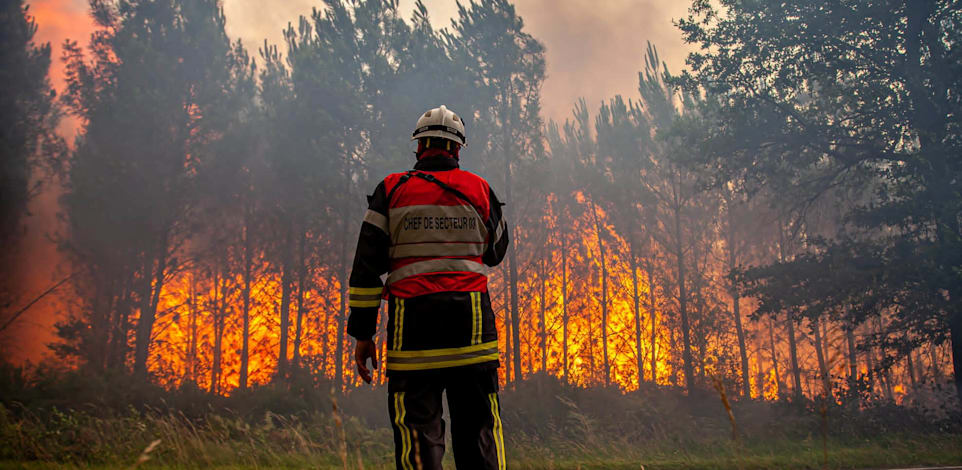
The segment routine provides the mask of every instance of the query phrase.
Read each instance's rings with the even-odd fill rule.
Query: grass
[[[502,394],[508,460],[511,469],[783,469],[870,469],[912,466],[962,465],[962,418],[954,404],[934,408],[900,406],[890,402],[860,401],[829,406],[824,422],[817,402],[766,402],[755,400],[727,400],[709,391],[686,394],[664,387],[653,387],[627,394],[616,389],[567,387],[550,378],[537,378],[517,384]],[[173,391],[154,390],[119,396],[109,395],[112,390],[129,391],[132,387],[106,386],[98,379],[87,385],[62,379],[32,388],[0,387],[0,435],[0,469],[245,469],[319,468],[376,470],[393,468],[393,446],[383,388],[361,389],[336,397],[320,387],[269,386],[231,397],[215,397],[189,390]],[[444,467],[454,468],[449,445]],[[823,466],[823,438],[827,443],[827,460]]]
[[[644,469],[648,470],[727,469],[822,469],[820,445],[816,440],[799,442],[779,441],[746,446],[737,458],[731,447],[720,443],[716,445],[688,445],[674,449],[625,449],[579,455],[562,455],[545,448],[510,449],[509,466],[516,469]],[[867,442],[830,442],[828,469],[843,469],[886,468],[914,466],[962,465],[962,436],[917,436],[911,437],[893,436],[882,440]],[[212,461],[209,456],[193,462],[158,460],[147,462],[139,468],[188,469],[201,468],[222,469],[344,468],[333,453],[325,458],[305,454],[243,464]],[[61,468],[90,469],[122,469],[131,468],[136,459],[132,457],[122,461],[107,463],[0,462],[0,468],[7,469],[41,470]],[[393,469],[393,461],[389,455],[382,455],[380,459],[365,459],[364,469]],[[445,462],[449,468],[453,468],[453,462]],[[349,468],[359,468],[353,461]]]
[[[203,468],[224,469],[345,468],[340,448],[347,440],[348,468],[369,470],[393,468],[390,432],[385,426],[371,429],[354,419],[346,418],[340,431],[330,415],[279,416],[268,412],[260,422],[253,423],[241,418],[213,414],[196,421],[174,413],[147,413],[107,419],[77,412],[13,419],[5,408],[2,429],[4,460],[0,460],[0,469],[42,470],[60,468],[91,469],[118,469],[139,468],[188,469]],[[708,442],[682,439],[657,440],[645,443],[629,443],[617,437],[592,435],[588,441],[557,437],[545,440],[521,433],[507,436],[510,467],[517,469],[760,469],[779,468],[822,469],[822,444],[820,436],[742,439],[737,446],[728,438]],[[962,465],[962,435],[939,433],[928,435],[893,434],[869,439],[828,439],[828,468],[886,468],[921,465]],[[448,451],[446,466],[454,468]],[[156,441],[160,441],[149,452],[144,452]],[[21,459],[9,459],[13,455],[22,455]]]
[[[660,444],[647,448],[612,449],[608,451],[561,457],[535,449],[524,457],[516,455],[513,467],[527,469],[640,469],[744,469],[822,469],[821,440],[813,438],[800,441],[780,440],[749,443],[737,452],[729,442],[718,442],[713,444],[693,443],[681,443],[674,448]],[[829,440],[827,468],[835,469],[892,468],[896,466],[962,465],[962,436],[952,435],[932,436],[895,436],[862,442]]]

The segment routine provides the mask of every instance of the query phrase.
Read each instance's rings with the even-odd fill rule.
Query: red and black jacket
[[[472,173],[459,169],[457,160],[444,155],[422,157],[411,171],[393,174],[384,179],[369,198],[369,206],[361,228],[349,289],[351,313],[346,332],[358,339],[370,339],[376,332],[377,316],[382,298],[389,301],[386,368],[388,372],[427,370],[478,364],[498,363],[497,331],[487,289],[486,266],[495,266],[501,262],[508,246],[508,236],[499,201],[484,179]],[[386,273],[386,283],[380,277]]]

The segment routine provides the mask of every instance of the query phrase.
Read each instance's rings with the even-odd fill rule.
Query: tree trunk
[[[681,323],[683,346],[683,368],[685,376],[685,383],[686,391],[690,394],[694,388],[694,375],[693,360],[691,348],[690,327],[688,315],[688,302],[686,280],[686,270],[684,254],[684,248],[682,240],[680,214],[680,208],[676,207],[674,213],[674,226],[677,239],[675,241],[675,251],[677,275],[677,283],[679,291],[679,311]]]
[[[783,386],[779,369],[778,362],[774,331],[774,318],[769,317],[769,334],[771,358],[773,368],[776,379],[776,385],[779,399],[783,392]]]
[[[510,299],[511,321],[511,337],[512,339],[514,379],[519,381],[523,379],[521,367],[520,319],[520,313],[518,305],[518,280],[516,256],[514,247],[509,247],[509,267],[509,285]]]
[[[650,259],[648,259],[645,266],[647,278],[649,297],[648,307],[650,318],[650,351],[651,355],[650,360],[650,375],[652,384],[657,384],[657,317],[655,309],[654,289],[653,278],[653,268]]]
[[[751,399],[751,388],[749,380],[749,369],[748,358],[745,341],[745,337],[740,310],[740,301],[736,281],[733,277],[730,281],[729,292],[732,299],[732,312],[734,320],[739,347],[741,363],[743,385],[742,390],[743,396]],[[733,202],[731,197],[726,197],[727,209],[727,244],[729,275],[738,267],[738,253],[733,211]]]
[[[822,334],[820,326],[820,322],[818,318],[813,318],[811,321],[814,334],[814,339],[820,376],[823,387],[823,392],[826,397],[832,397],[832,392],[831,381],[825,357]]]
[[[951,315],[949,321],[951,344],[952,358],[953,362],[954,380],[961,407],[962,405],[962,311],[958,310]]]
[[[290,310],[293,272],[293,257],[291,252],[292,234],[293,228],[288,220],[284,227],[285,232],[282,250],[281,301],[280,310],[280,323],[279,352],[278,359],[277,378],[282,379],[286,379],[288,374],[288,351]]]
[[[793,392],[794,400],[798,401],[802,399],[803,395],[801,379],[798,360],[798,352],[795,331],[795,323],[794,312],[790,309],[786,311],[787,317],[786,326],[787,324],[789,345],[791,371],[793,380]]]
[[[755,350],[754,353],[758,360],[757,362],[758,366],[755,376],[757,387],[757,396],[760,398],[764,398],[765,394],[765,389],[767,382],[767,369],[763,366],[762,353],[765,348],[763,339],[760,336],[756,335],[753,340]]]
[[[542,373],[546,373],[547,363],[547,351],[546,346],[547,334],[545,314],[546,312],[546,270],[544,257],[542,255],[540,262],[540,340],[541,362],[541,369]]]
[[[880,344],[879,349],[879,353],[882,359],[879,363],[880,369],[880,375],[883,387],[883,391],[887,400],[892,401],[894,400],[894,396],[893,385],[891,379],[890,367],[884,363],[886,355],[884,345]],[[875,323],[875,332],[877,337],[882,337],[882,324],[880,318],[876,316]]]
[[[634,238],[630,236],[629,243],[630,267],[632,274],[632,289],[633,309],[635,328],[635,343],[637,370],[637,385],[640,389],[641,385],[644,380],[644,358],[642,352],[642,333],[639,301],[640,301],[638,285],[638,270]]]
[[[121,297],[115,308],[117,316],[113,321],[110,345],[107,367],[111,370],[122,370],[126,365],[127,355],[129,348],[127,339],[127,335],[129,330],[129,317],[131,305],[131,299],[132,289],[130,276],[124,276],[122,287]]]
[[[936,346],[933,342],[928,348],[930,365],[929,366],[932,382],[933,384],[937,384],[940,380],[941,376],[938,363],[938,358],[937,353]]]
[[[667,356],[671,367],[670,382],[672,386],[680,386],[679,373],[679,366],[677,357],[671,353],[677,351],[677,333],[676,328],[672,328],[673,325],[668,327],[668,332],[669,346]]]
[[[224,292],[226,281],[226,275],[220,275],[219,269],[215,269],[214,280],[214,293],[212,317],[214,334],[213,357],[213,361],[211,371],[211,381],[209,389],[209,394],[216,394],[220,393],[219,384],[221,378],[222,358],[222,350],[224,326]]]
[[[913,351],[909,351],[906,357],[907,372],[909,376],[909,381],[911,386],[911,390],[914,392],[917,386],[917,382],[915,370],[915,366],[913,358]]]
[[[143,381],[147,381],[147,363],[152,336],[152,330],[156,315],[156,310],[159,303],[159,296],[164,285],[167,263],[168,235],[166,229],[161,235],[153,255],[147,255],[143,274],[146,280],[144,301],[137,327],[135,342],[135,354],[134,373],[136,377]],[[151,270],[154,266],[156,260],[156,270]]]
[[[848,351],[849,373],[849,388],[854,387],[858,380],[858,367],[856,341],[854,332],[855,326],[852,322],[845,330]]]
[[[566,233],[563,229],[561,234],[562,246],[562,287],[561,291],[562,299],[562,335],[563,349],[562,353],[563,359],[563,380],[566,385],[569,383],[568,370],[569,372],[568,348],[569,350],[568,325],[568,308],[567,285],[567,261],[568,257],[567,244],[567,237]]]
[[[511,116],[509,110],[508,101],[512,94],[503,86],[502,97],[502,132],[504,157],[505,193],[508,204],[505,208],[504,215],[509,233],[516,234],[515,225],[512,194],[512,176],[513,152],[511,143],[513,142]],[[519,380],[523,379],[521,368],[520,325],[520,314],[518,304],[518,294],[517,285],[518,281],[516,251],[513,246],[508,248],[508,286],[510,294],[511,338],[514,354],[513,358],[514,379]],[[517,237],[512,245],[518,244]],[[507,85],[511,85],[509,79]]]
[[[242,315],[242,335],[241,358],[239,383],[239,387],[242,391],[248,387],[249,362],[250,317],[251,296],[252,266],[252,244],[250,234],[250,213],[245,209],[245,225],[243,231],[243,246],[244,277],[243,281],[244,285],[242,294],[243,298]]]
[[[730,290],[730,296],[732,297],[733,315],[735,322],[737,337],[739,344],[739,350],[740,354],[743,384],[742,390],[743,394],[746,398],[751,398],[751,388],[749,380],[749,365],[745,342],[745,335],[741,319],[740,306],[740,299],[734,282],[733,280]]]
[[[197,377],[197,367],[196,363],[197,359],[198,331],[197,332],[198,322],[198,313],[196,303],[196,298],[195,279],[193,274],[191,274],[189,298],[188,302],[189,312],[189,331],[190,335],[188,349],[188,354],[187,369],[188,379],[192,384],[196,385]]]
[[[600,261],[602,274],[601,281],[601,303],[602,317],[601,321],[602,337],[604,384],[607,388],[610,384],[610,366],[608,354],[608,338],[607,334],[608,312],[607,286],[608,274],[606,263],[606,252],[602,234],[602,230],[595,203],[591,199],[590,203],[599,246]]]
[[[302,328],[304,313],[304,295],[307,273],[306,258],[305,254],[307,233],[303,228],[298,238],[297,281],[297,288],[298,292],[296,302],[295,338],[293,348],[293,364],[295,372],[299,372],[300,364],[300,349],[302,338]]]
[[[340,260],[338,272],[340,276],[339,282],[340,290],[335,339],[335,376],[334,381],[338,386],[338,392],[343,389],[344,382],[343,378],[344,358],[344,337],[346,325],[346,318],[349,313],[348,295],[350,270],[351,268],[347,263],[347,259],[348,233],[346,228],[347,222],[345,213],[341,233]]]
[[[510,277],[507,264],[502,264],[502,272],[503,286],[502,293],[504,309],[504,316],[503,321],[505,344],[505,360],[506,364],[505,371],[505,379],[508,384],[513,380],[513,347],[512,342],[513,338],[511,332],[512,319],[510,304],[510,289],[508,285]]]

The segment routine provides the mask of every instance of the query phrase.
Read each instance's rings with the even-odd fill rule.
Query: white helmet
[[[427,137],[441,137],[455,142],[462,145],[466,143],[464,123],[459,116],[442,104],[440,107],[431,109],[425,112],[418,120],[411,140]]]

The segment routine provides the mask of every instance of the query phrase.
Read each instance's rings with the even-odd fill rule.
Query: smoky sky
[[[624,0],[514,0],[516,10],[525,22],[526,30],[546,46],[547,77],[542,90],[542,103],[545,118],[561,121],[570,116],[574,101],[583,96],[593,111],[603,100],[618,94],[628,97],[637,96],[638,72],[643,69],[647,40],[655,44],[661,57],[673,72],[680,70],[690,48],[682,41],[680,32],[671,22],[687,14],[688,1]],[[315,0],[297,0],[271,1],[269,9],[262,0],[226,0],[224,4],[228,34],[240,38],[251,48],[260,47],[265,37],[275,44],[281,42],[281,30],[300,15],[307,15],[319,3]],[[435,29],[450,28],[451,19],[457,15],[457,3],[453,0],[424,0]],[[399,6],[405,18],[410,18],[415,0],[402,0]],[[427,108],[441,103],[424,103]]]
[[[646,40],[654,43],[672,71],[680,70],[691,47],[683,43],[679,30],[671,22],[686,15],[689,2],[674,0],[515,0],[515,6],[528,31],[546,45],[547,77],[543,87],[542,101],[545,117],[561,121],[570,116],[573,102],[583,96],[593,111],[603,100],[616,94],[632,97],[637,95],[638,73],[644,66]],[[323,5],[317,0],[224,0],[223,6],[227,20],[227,32],[233,38],[241,38],[254,57],[265,38],[276,45],[282,43],[282,30],[301,15],[309,15],[312,9]],[[88,13],[87,0],[35,0],[29,5],[39,24],[37,42],[51,42],[54,47],[51,75],[57,88],[62,88],[62,65],[60,61],[60,44],[67,38],[86,44],[93,26]],[[432,23],[437,29],[448,27],[457,13],[456,0],[425,0]],[[410,18],[415,0],[401,0],[400,8],[405,18]]]

